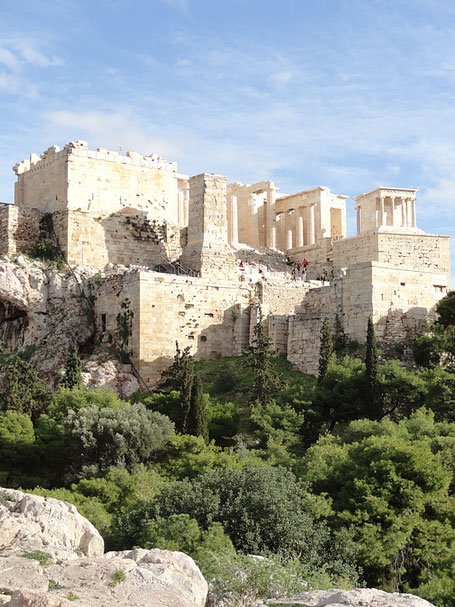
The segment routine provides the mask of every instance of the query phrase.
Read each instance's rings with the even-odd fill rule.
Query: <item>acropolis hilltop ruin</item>
[[[357,236],[346,238],[346,196],[332,193],[328,187],[318,187],[283,196],[271,180],[252,184],[226,183],[226,177],[206,173],[192,177],[179,173],[176,165],[156,155],[144,156],[128,151],[125,156],[103,149],[89,150],[86,141],[68,143],[62,150],[53,146],[39,156],[33,154],[13,168],[17,177],[14,205],[0,205],[0,254],[28,253],[45,231],[57,241],[70,266],[90,265],[101,269],[101,278],[92,284],[98,331],[101,341],[105,331],[118,332],[119,318],[128,329],[127,345],[134,364],[150,386],[155,384],[174,356],[176,340],[182,348],[189,345],[196,358],[239,355],[251,342],[253,328],[261,313],[274,348],[304,372],[317,372],[320,325],[325,316],[340,327],[348,338],[364,341],[368,316],[373,316],[379,340],[402,340],[424,322],[433,319],[435,303],[449,291],[449,236],[426,234],[416,226],[416,188],[378,188],[354,198],[357,212]],[[291,280],[292,262],[308,260],[306,276],[296,271],[296,280]]]

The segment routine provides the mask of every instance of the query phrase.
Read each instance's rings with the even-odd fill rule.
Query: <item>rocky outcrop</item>
[[[33,495],[10,489],[0,489],[0,548],[2,557],[37,551],[42,551],[54,558],[71,560],[83,555],[89,557],[96,557],[104,554],[104,542],[100,534],[90,522],[79,514],[75,506],[59,500]]]
[[[122,398],[127,398],[140,389],[139,382],[129,369],[127,365],[123,365],[119,361],[109,360],[103,360],[103,357],[95,355],[83,363],[82,376],[82,380],[84,385],[89,388],[102,388],[114,391]]]
[[[200,571],[192,559],[183,553],[163,550],[138,550],[103,553],[104,542],[96,529],[69,504],[50,498],[45,498],[7,489],[0,489],[0,595],[9,607],[67,607],[75,601],[81,607],[197,607],[203,607],[206,601],[207,585]]]
[[[278,601],[270,601],[263,605],[268,607],[290,605],[294,606],[301,605],[307,607],[435,607],[431,603],[421,598],[411,594],[389,593],[375,589],[366,589],[362,588],[348,591],[336,590],[325,590],[305,592],[289,599],[282,599]]]
[[[64,274],[48,268],[42,263],[19,256],[15,261],[7,260],[0,262],[0,338],[9,350],[29,351],[32,360],[38,367],[40,374],[50,377],[59,367],[64,366],[69,352],[73,345],[81,345],[91,338],[94,330],[93,323],[88,320],[86,308],[80,295],[80,287],[72,274]]]
[[[83,347],[94,341],[95,331],[93,312],[90,306],[90,277],[101,274],[99,269],[88,266],[79,266],[71,273],[67,271],[61,272],[41,262],[21,256],[17,257],[6,257],[0,261],[0,340],[7,351],[27,353],[27,357],[42,376],[52,383],[65,366],[69,353],[73,347]],[[89,387],[100,387],[113,390],[123,398],[138,390],[138,382],[130,368],[113,359],[112,351],[89,350],[83,361],[83,383]],[[106,272],[121,272],[122,268],[109,267]]]

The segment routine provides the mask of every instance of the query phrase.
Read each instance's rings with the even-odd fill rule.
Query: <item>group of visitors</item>
[[[303,260],[295,262],[292,268],[291,275],[291,280],[293,281],[302,280],[306,282],[309,263],[305,257]],[[267,274],[272,270],[269,262],[264,266],[259,266],[258,271],[260,277],[265,279]],[[245,264],[240,260],[238,263],[238,267],[241,275],[243,275],[247,269]],[[315,279],[324,282],[327,280],[327,273],[325,268],[322,273]],[[251,272],[249,265],[248,267],[249,272]],[[290,263],[290,259],[288,257],[288,263]],[[266,275],[265,269],[268,271]],[[241,277],[242,281],[245,278]]]
[[[306,280],[307,271],[308,265],[309,262],[304,257],[303,261],[297,261],[291,272],[291,280],[296,281],[297,279],[302,280]]]

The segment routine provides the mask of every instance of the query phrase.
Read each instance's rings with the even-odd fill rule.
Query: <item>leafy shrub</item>
[[[166,519],[175,514],[186,514],[195,520],[202,530],[207,530],[213,522],[219,522],[237,550],[247,553],[268,555],[279,554],[287,558],[297,556],[311,568],[318,568],[329,562],[333,555],[330,548],[334,541],[324,524],[315,522],[310,512],[314,504],[305,483],[299,482],[290,471],[283,468],[255,467],[248,466],[241,469],[212,470],[192,480],[185,480],[164,486],[155,499],[119,516],[116,523],[118,544],[125,546],[137,544],[146,525],[153,520]],[[343,545],[340,541],[337,547],[340,557],[335,567],[347,572],[347,576],[355,575],[350,554],[345,557]]]
[[[104,474],[113,466],[131,470],[136,464],[150,461],[153,454],[162,447],[165,440],[174,433],[174,425],[168,418],[158,413],[149,411],[141,403],[118,408],[100,408],[93,406],[82,408],[77,412],[70,410],[63,422],[67,437],[67,446],[76,473],[88,477]]]
[[[64,259],[62,255],[61,251],[57,244],[52,240],[48,238],[39,238],[35,243],[31,251],[32,256],[39,259],[51,261],[56,263],[57,269],[62,269],[64,266]]]

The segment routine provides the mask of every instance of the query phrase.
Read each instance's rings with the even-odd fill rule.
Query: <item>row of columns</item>
[[[395,197],[389,197],[391,201],[391,226],[400,227],[416,227],[416,218],[415,199],[411,198]],[[376,222],[376,227],[386,225],[385,218],[385,196],[382,196],[377,199],[377,206],[379,206],[379,213]],[[356,209],[357,211],[357,234],[360,234],[362,230],[362,206],[358,205]],[[400,209],[401,215],[400,221],[397,223],[397,210]],[[399,202],[397,204],[397,198]]]
[[[415,199],[399,197],[401,201],[401,227],[416,227]],[[380,211],[379,218],[379,225],[384,225],[385,221],[385,212],[384,210],[386,197],[382,196],[379,199],[379,207]],[[390,197],[391,203],[391,220],[392,226],[395,226],[396,197]]]
[[[275,196],[274,191],[272,200],[267,200],[264,206],[267,214],[265,218],[266,240],[266,246],[270,248],[277,248],[287,250],[302,247],[306,244],[313,245],[316,241],[315,216],[315,205],[303,206],[296,209],[291,209],[275,215],[274,204]],[[259,229],[257,199],[257,194],[252,194],[249,200],[248,232],[251,237],[250,245],[254,246],[259,244]],[[230,220],[228,237],[230,242],[235,245],[239,242],[238,217],[238,203],[237,196],[231,195],[228,200]],[[305,226],[308,231],[305,238]]]
[[[306,207],[299,207],[296,209],[290,209],[276,216],[276,221],[279,225],[281,229],[281,238],[277,248],[281,248],[288,250],[314,244],[316,240],[315,219],[315,205],[310,205]],[[305,224],[308,228],[307,239],[305,237]]]

